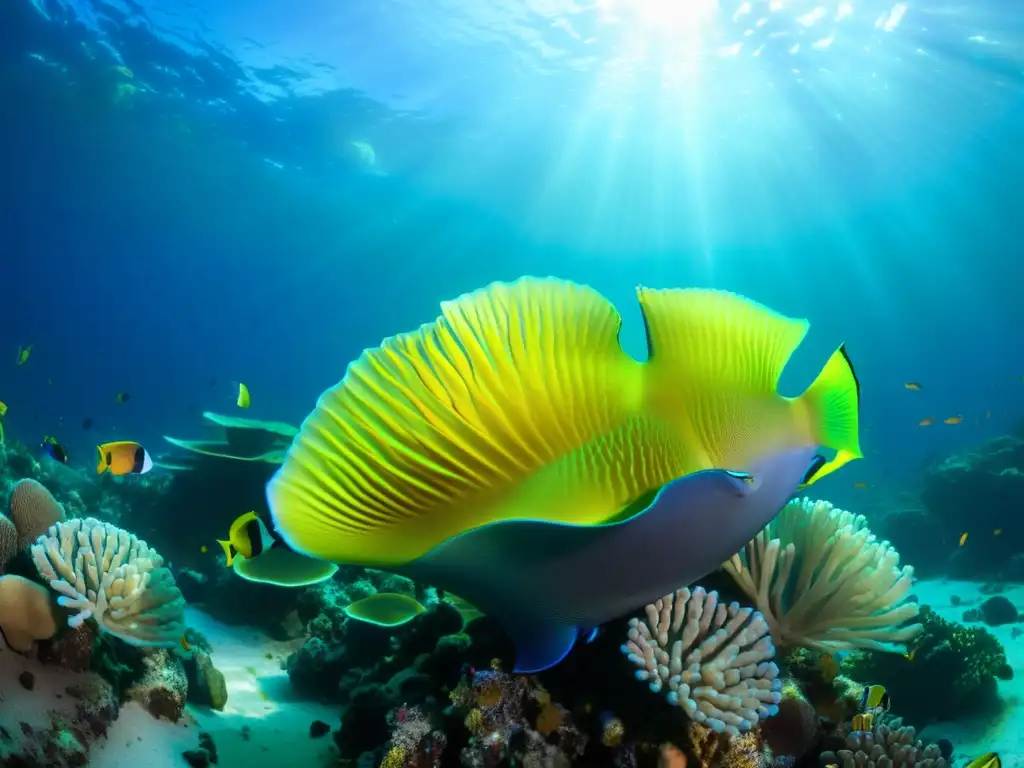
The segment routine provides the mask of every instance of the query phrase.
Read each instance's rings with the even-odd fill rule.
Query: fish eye
[[[731,471],[727,470],[727,473],[732,477],[738,480],[740,480],[749,485],[752,485],[754,482],[754,477],[748,473],[735,471]]]

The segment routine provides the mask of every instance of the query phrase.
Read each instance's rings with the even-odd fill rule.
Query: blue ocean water
[[[90,466],[97,441],[135,438],[160,453],[161,435],[199,436],[201,410],[234,413],[237,381],[252,390],[251,417],[298,422],[362,349],[435,317],[438,302],[498,279],[547,273],[589,283],[614,300],[626,318],[625,346],[644,355],[634,285],[726,287],[813,322],[813,332],[786,382],[795,394],[838,341],[846,342],[862,383],[864,460],[822,483],[820,494],[854,510],[915,480],[921,460],[1004,433],[1024,412],[1024,307],[1020,302],[1024,237],[1018,197],[1024,164],[1024,18],[1011,3],[602,0],[371,1],[75,2],[8,0],[0,8],[0,146],[2,301],[0,384],[7,433],[29,444],[53,434],[69,448],[72,465]],[[16,365],[18,347],[33,347],[27,364]]]

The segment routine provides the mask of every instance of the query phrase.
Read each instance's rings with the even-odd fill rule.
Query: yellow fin
[[[342,382],[322,394],[315,409],[305,420],[282,468],[267,487],[275,524],[291,547],[304,554],[338,562],[379,565],[407,562],[463,531],[516,514],[510,498],[542,468],[618,428],[641,406],[643,368],[622,351],[617,339],[622,320],[612,304],[592,289],[556,279],[523,278],[511,284],[497,283],[442,305],[442,316],[416,331],[392,337],[351,364]],[[578,506],[554,505],[564,521],[587,522]],[[562,473],[559,482],[581,483],[572,473]],[[521,503],[520,516],[539,512]]]
[[[990,752],[982,755],[969,762],[966,768],[1001,768],[1001,760],[997,752]]]
[[[837,470],[849,462],[863,457],[859,442],[859,383],[845,349],[842,345],[831,356],[815,380],[798,399],[806,409],[811,430],[818,444],[837,450],[836,456],[830,461],[825,463],[808,481],[808,485]]]
[[[101,474],[109,468],[109,465],[106,459],[106,453],[102,446],[97,446],[97,474]]]
[[[234,554],[231,550],[231,545],[229,541],[221,540],[217,540],[217,542],[222,548],[225,554],[226,558],[226,566],[230,567],[232,564],[234,558]]]
[[[770,448],[809,442],[806,435],[796,435],[797,424],[790,401],[777,395],[777,383],[791,356],[807,334],[808,321],[789,318],[747,298],[725,291],[698,289],[655,289],[637,288],[647,333],[648,349],[648,407],[668,420],[686,436],[688,444],[701,446],[707,455],[706,466],[742,468],[756,455]]]

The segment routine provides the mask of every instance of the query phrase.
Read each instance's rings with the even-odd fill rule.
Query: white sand
[[[280,644],[255,629],[226,626],[197,610],[189,608],[187,625],[200,631],[213,645],[213,663],[225,676],[228,689],[228,704],[223,712],[189,706],[189,715],[181,725],[155,720],[137,705],[126,706],[105,740],[101,739],[92,746],[90,765],[96,768],[133,768],[141,764],[151,768],[180,768],[188,765],[180,753],[197,747],[200,730],[210,732],[218,751],[219,765],[225,768],[255,768],[293,764],[311,768],[337,765],[338,757],[330,735],[314,740],[309,735],[309,724],[318,719],[338,728],[340,708],[299,701],[293,697],[287,674],[280,668],[282,660],[298,645],[298,641]],[[4,697],[1,705],[5,712],[18,711],[18,719],[44,728],[48,723],[47,711],[63,701],[69,707],[75,703],[67,695],[57,701],[55,696],[78,677],[64,670],[43,666],[6,651],[0,653],[0,693]],[[26,667],[36,673],[36,686],[32,692],[25,691],[16,679]]]
[[[964,765],[971,759],[991,750],[998,753],[1005,768],[1024,768],[1024,636],[1013,638],[1011,634],[1014,628],[1024,631],[1024,624],[1009,624],[996,627],[986,627],[1004,646],[1009,663],[1013,669],[1014,677],[1011,681],[999,681],[999,694],[1005,705],[1001,715],[981,717],[972,720],[932,724],[920,734],[925,741],[935,741],[941,738],[949,739],[954,745],[955,765]],[[980,593],[981,583],[937,580],[917,582],[913,590],[923,604],[931,606],[942,618],[963,623],[962,616],[966,609],[976,606],[989,596]],[[1001,594],[1008,599],[1024,613],[1024,585],[1007,587]],[[954,595],[962,600],[959,606],[952,606]],[[894,711],[898,714],[898,703],[894,702]]]

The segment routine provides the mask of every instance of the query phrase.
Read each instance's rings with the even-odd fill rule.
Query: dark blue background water
[[[74,464],[91,465],[96,441],[138,438],[159,454],[163,435],[200,436],[202,409],[233,413],[236,381],[251,387],[253,417],[298,422],[362,349],[435,317],[438,302],[497,279],[548,273],[590,283],[614,300],[627,319],[626,348],[644,355],[633,286],[709,285],[738,291],[814,324],[787,388],[795,394],[838,341],[845,340],[862,381],[865,460],[841,473],[820,492],[845,506],[912,482],[921,460],[1003,432],[1024,413],[1024,314],[1020,185],[1024,175],[1020,23],[1009,9],[910,8],[906,29],[877,40],[870,24],[823,59],[791,59],[769,49],[756,68],[724,70],[732,85],[724,95],[665,90],[665,74],[638,67],[629,86],[599,99],[603,75],[594,75],[584,37],[602,30],[581,18],[561,56],[536,57],[555,33],[535,9],[516,17],[517,3],[488,2],[488,25],[453,2],[439,4],[430,20],[405,3],[297,4],[280,2],[139,6],[9,0],[0,7],[0,247],[3,287],[0,333],[0,399],[8,405],[7,434],[29,443],[53,433],[68,444]],[[378,160],[369,168],[350,143],[372,143]],[[15,365],[17,347],[34,345],[28,365]],[[923,393],[903,389],[908,379],[924,383]],[[926,430],[915,425],[928,415],[940,422]],[[940,424],[962,414],[963,425]]]

